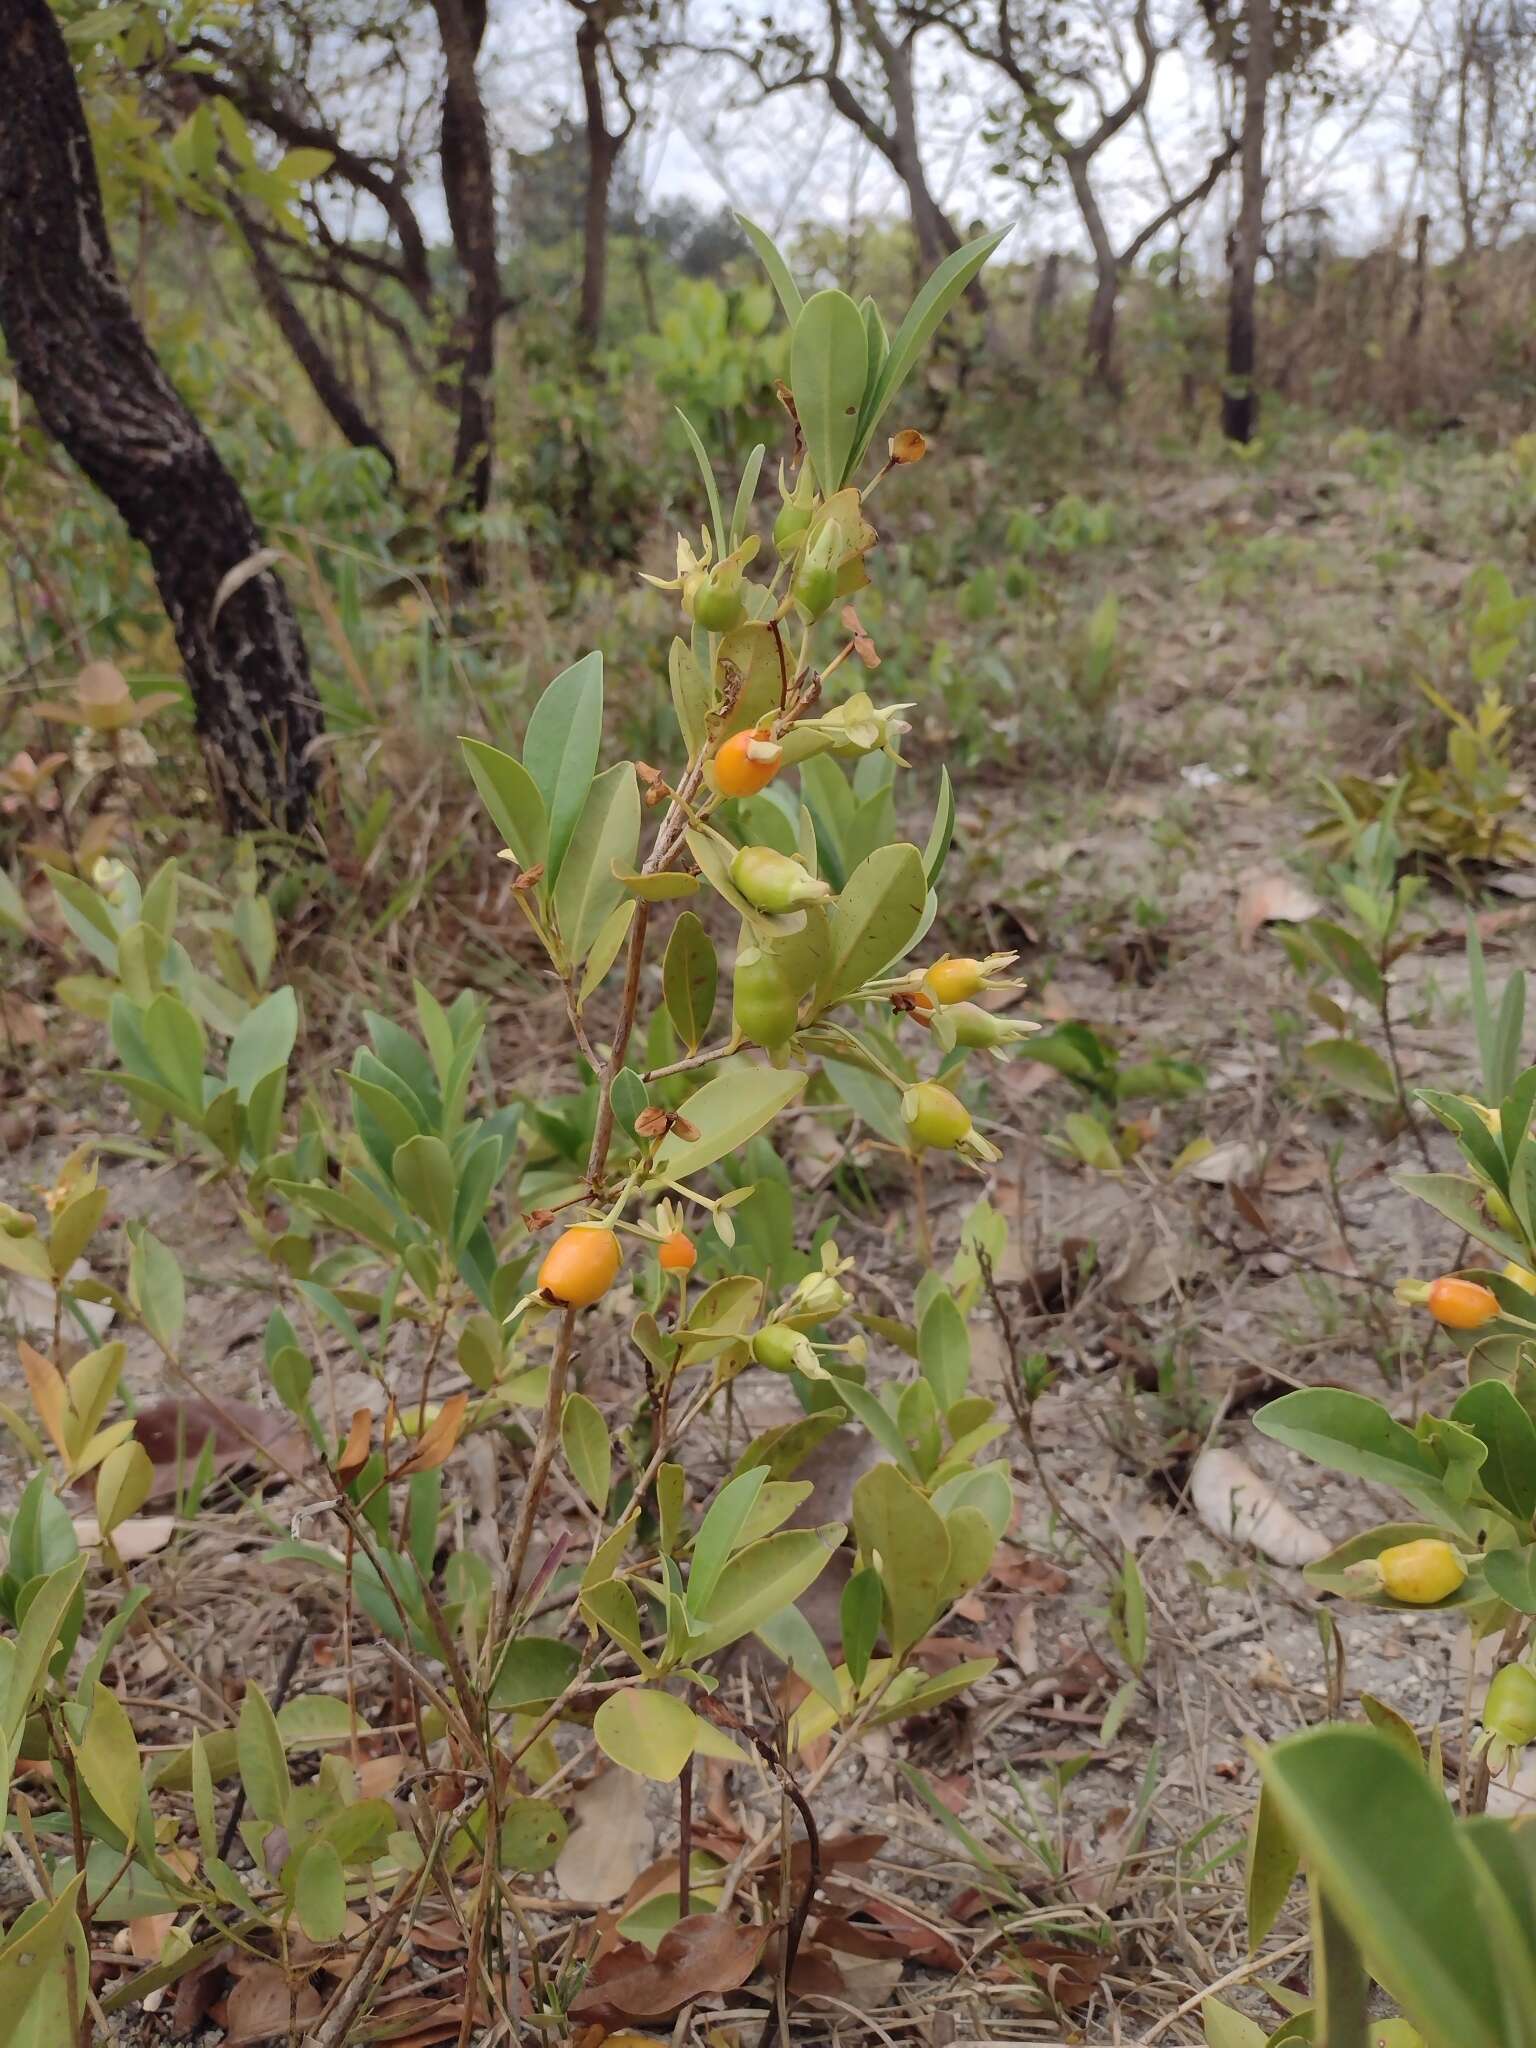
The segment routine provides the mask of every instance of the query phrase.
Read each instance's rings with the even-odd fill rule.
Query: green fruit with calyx
[[[907,1089],[902,1100],[902,1116],[909,1142],[917,1149],[954,1150],[972,1130],[972,1117],[964,1105],[950,1090],[938,1083],[924,1082]]]
[[[696,624],[713,633],[729,632],[742,623],[746,615],[746,608],[741,593],[739,573],[726,579],[717,571],[705,578],[693,595],[692,616]]]
[[[776,1372],[786,1373],[801,1363],[809,1342],[802,1333],[782,1323],[773,1323],[758,1331],[752,1341],[752,1355],[756,1363]]]
[[[733,1018],[740,1037],[770,1052],[778,1050],[792,1037],[798,1022],[798,1000],[777,962],[758,949],[747,949],[738,956],[733,983]]]
[[[801,505],[791,500],[782,506],[775,520],[773,531],[773,542],[779,553],[784,554],[791,551],[807,531],[815,514],[810,504]]]
[[[732,861],[730,875],[733,885],[753,908],[768,914],[783,914],[801,905],[828,899],[832,892],[825,881],[811,876],[799,862],[771,848],[759,845],[741,848]]]
[[[823,616],[837,600],[837,573],[832,568],[807,565],[792,583],[791,595],[808,620],[813,622]]]

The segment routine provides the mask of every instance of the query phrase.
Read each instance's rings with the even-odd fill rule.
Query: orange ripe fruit
[[[622,1253],[616,1233],[599,1225],[576,1225],[564,1231],[547,1252],[538,1274],[539,1289],[566,1307],[582,1308],[596,1302],[614,1282],[622,1262]]]
[[[722,793],[728,797],[750,796],[764,789],[779,772],[783,749],[751,729],[732,735],[721,744],[714,758],[715,779]]]
[[[1499,1314],[1499,1305],[1494,1293],[1484,1285],[1452,1275],[1439,1277],[1431,1284],[1426,1305],[1434,1319],[1445,1327],[1458,1330],[1471,1330],[1479,1327]]]
[[[683,1273],[691,1271],[697,1261],[697,1250],[691,1238],[682,1230],[676,1230],[661,1242],[658,1253],[659,1263],[664,1271]]]

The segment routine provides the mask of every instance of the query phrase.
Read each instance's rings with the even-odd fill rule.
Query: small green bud
[[[814,1351],[807,1337],[783,1323],[769,1323],[757,1332],[752,1341],[752,1354],[755,1362],[772,1371],[786,1373],[793,1369],[803,1369],[808,1356],[813,1372],[817,1364]]]
[[[1038,1026],[996,1015],[970,1001],[947,1006],[944,1015],[953,1031],[955,1044],[964,1048],[991,1050],[1014,1043],[1029,1036]]]
[[[740,625],[746,616],[746,607],[742,597],[740,570],[732,566],[722,565],[703,579],[691,595],[690,613],[696,624],[710,632],[725,633]]]

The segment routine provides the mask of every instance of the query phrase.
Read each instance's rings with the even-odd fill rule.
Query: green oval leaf
[[[603,1752],[622,1768],[660,1783],[674,1782],[697,1745],[697,1718],[682,1700],[661,1691],[635,1687],[610,1696],[599,1707],[593,1721],[593,1735]]]
[[[539,791],[548,815],[547,841],[544,856],[546,893],[557,881],[595,774],[601,737],[604,699],[602,653],[594,650],[553,679],[542,694],[529,721],[522,752],[522,765]]]
[[[306,1849],[300,1861],[295,1882],[295,1911],[304,1933],[312,1942],[329,1943],[338,1939],[343,1931],[346,1914],[346,1887],[341,1861],[334,1847],[326,1840],[316,1840]]]
[[[831,916],[832,962],[817,991],[821,1009],[845,996],[894,963],[912,943],[922,923],[928,890],[922,857],[913,845],[899,843],[878,848],[855,868],[833,906]]]
[[[667,1013],[679,1038],[689,1053],[697,1051],[707,1033],[717,999],[718,963],[715,949],[700,919],[691,911],[681,912],[670,935],[663,961],[663,996]]]
[[[586,1497],[600,1514],[605,1510],[610,1489],[612,1457],[608,1428],[599,1410],[589,1398],[579,1393],[572,1393],[566,1398],[561,1417],[561,1440],[567,1463]]]
[[[548,829],[544,801],[531,775],[515,758],[482,741],[465,737],[460,742],[471,776],[496,829],[523,869],[534,867],[544,860]]]
[[[674,1132],[662,1145],[649,1179],[650,1184],[684,1180],[728,1154],[739,1150],[804,1090],[808,1077],[805,1073],[782,1072],[737,1060],[686,1100],[682,1112],[696,1128],[698,1137],[684,1141]]]
[[[641,819],[641,801],[632,762],[621,762],[592,781],[572,836],[552,896],[555,919],[571,966],[579,966],[594,945],[606,921],[623,896],[623,884],[615,878],[614,867],[631,868],[637,853]]]
[[[857,438],[868,370],[868,336],[857,304],[842,291],[824,289],[806,301],[793,328],[789,374],[798,417],[819,489],[824,497],[830,497],[843,485]]]

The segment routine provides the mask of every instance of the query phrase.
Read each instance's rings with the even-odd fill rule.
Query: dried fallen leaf
[[[319,2016],[324,2004],[316,1988],[306,1981],[290,1989],[289,1978],[274,1964],[262,1964],[240,1976],[224,2004],[225,2048],[256,2048],[256,2044],[288,2038],[293,2021],[302,2027]]]
[[[206,1444],[210,1444],[214,1477],[219,1477],[244,1467],[259,1466],[268,1458],[277,1468],[292,1470],[300,1463],[302,1439],[286,1415],[237,1400],[210,1401],[194,1396],[161,1399],[147,1404],[136,1415],[133,1435],[148,1454],[155,1469],[149,1503],[174,1500],[185,1487]]]
[[[646,1811],[646,1784],[626,1771],[611,1768],[579,1791],[572,1804],[576,1822],[553,1868],[559,1889],[566,1898],[594,1905],[610,1905],[624,1896],[646,1863],[653,1843],[653,1827]]]
[[[1301,1522],[1273,1487],[1233,1452],[1214,1448],[1201,1453],[1190,1475],[1189,1495],[1199,1519],[1213,1534],[1255,1550],[1275,1563],[1298,1568],[1321,1558],[1330,1548],[1327,1540]]]
[[[112,1535],[113,1547],[125,1564],[140,1561],[166,1547],[175,1530],[175,1517],[166,1516],[132,1517],[117,1526]],[[73,1526],[78,1545],[87,1549],[96,1547],[101,1541],[100,1524],[95,1516],[82,1516],[74,1519]]]
[[[1248,950],[1260,926],[1271,922],[1300,922],[1320,914],[1324,905],[1292,875],[1281,872],[1258,876],[1248,881],[1241,891],[1236,916],[1240,948]]]
[[[694,1914],[677,1922],[660,1941],[653,1957],[640,1943],[624,1943],[595,1964],[587,1984],[568,2009],[577,2018],[659,2019],[674,2013],[694,1998],[738,1989],[753,1974],[771,1929],[767,1926],[738,1922],[723,1914]]]
[[[1261,1154],[1258,1147],[1242,1140],[1231,1140],[1216,1146],[1192,1163],[1186,1170],[1190,1178],[1212,1185],[1252,1184],[1259,1172]]]

